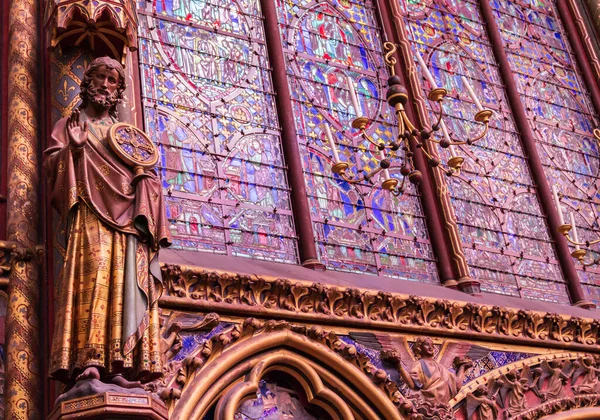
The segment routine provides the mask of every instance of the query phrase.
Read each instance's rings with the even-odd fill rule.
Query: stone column
[[[9,11],[8,80],[8,186],[7,209],[7,239],[17,244],[23,251],[16,254],[10,275],[8,291],[9,299],[6,322],[6,374],[5,395],[6,419],[41,419],[41,387],[38,311],[40,289],[38,263],[35,259],[25,257],[32,254],[38,243],[38,224],[40,204],[38,200],[39,172],[38,70],[38,66],[39,0],[10,0]]]

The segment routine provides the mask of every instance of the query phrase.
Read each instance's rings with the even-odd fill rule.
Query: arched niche
[[[245,401],[255,397],[260,380],[273,373],[288,375],[301,387],[309,405],[313,405],[327,414],[332,420],[343,419],[402,419],[398,410],[388,397],[365,375],[356,367],[327,347],[306,337],[287,330],[282,330],[261,334],[242,341],[229,347],[221,354],[208,360],[204,367],[187,383],[179,400],[175,405],[170,417],[176,419],[202,420],[209,413],[214,413],[214,418],[220,420],[232,420],[237,408]]]

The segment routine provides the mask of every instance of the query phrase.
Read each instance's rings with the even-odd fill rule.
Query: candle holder
[[[587,267],[600,264],[600,257],[585,260],[588,253],[586,249],[582,249],[581,247],[589,248],[589,246],[600,243],[600,240],[580,242],[577,235],[576,225],[574,223],[573,217],[572,218],[572,224],[562,224],[557,227],[558,232],[562,234],[570,244],[574,245],[575,249],[571,252],[571,256],[584,266]],[[568,233],[573,232],[573,237]]]
[[[407,178],[411,184],[419,184],[422,179],[422,173],[414,167],[414,150],[420,150],[424,155],[430,167],[441,167],[448,176],[459,176],[465,159],[455,153],[454,147],[461,145],[470,145],[484,137],[487,133],[493,112],[488,109],[484,109],[466,79],[462,76],[464,85],[478,109],[474,117],[474,121],[483,125],[481,133],[471,139],[456,142],[451,139],[443,119],[444,115],[442,103],[447,94],[446,89],[436,86],[433,76],[427,69],[421,56],[416,52],[417,60],[423,69],[432,89],[428,95],[428,100],[438,104],[437,119],[430,129],[419,129],[409,120],[404,107],[408,101],[408,93],[399,76],[395,75],[396,47],[393,43],[385,42],[383,46],[386,52],[385,60],[390,72],[386,97],[388,103],[394,110],[398,120],[399,134],[397,139],[387,143],[374,141],[367,133],[367,128],[371,122],[369,118],[359,115],[361,111],[352,80],[348,76],[347,80],[352,104],[358,116],[351,123],[352,128],[359,130],[362,138],[368,142],[368,151],[379,153],[379,167],[361,177],[348,175],[349,164],[341,161],[329,126],[325,125],[326,135],[333,154],[334,162],[332,172],[350,183],[370,182],[377,174],[382,173],[381,187],[397,196],[403,193]],[[449,149],[451,156],[445,165],[440,159],[429,152],[431,149],[425,146],[427,142],[438,145],[444,149]],[[400,168],[401,180],[390,176],[389,169]],[[442,131],[442,140],[436,140],[433,135],[440,130]]]
[[[582,247],[588,248],[593,245],[600,243],[600,239],[581,242],[579,239],[573,211],[569,213],[570,223],[565,223],[563,215],[562,205],[560,200],[562,196],[558,191],[556,185],[552,185],[552,192],[559,218],[559,226],[557,227],[557,231],[564,236],[567,241],[574,246],[574,250],[571,252],[571,256],[577,260],[581,264],[585,267],[600,265],[600,257],[593,257],[586,260],[588,252],[586,249],[582,249]],[[600,143],[600,129],[594,129],[593,132],[595,138],[598,143]]]

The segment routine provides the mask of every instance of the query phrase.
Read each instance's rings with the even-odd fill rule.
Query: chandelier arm
[[[399,134],[403,134],[405,130],[405,124],[404,119],[402,115],[403,111],[403,108],[401,104],[396,104],[395,109],[396,117],[399,123],[399,131],[398,129]]]
[[[439,128],[441,123],[444,116],[444,110],[443,112],[442,102],[443,98],[435,102],[439,103],[438,104],[439,110],[436,123],[435,122],[434,127],[438,127],[439,130]],[[436,131],[438,131],[437,130],[433,130]]]
[[[594,240],[593,241],[579,242],[574,241],[568,234],[566,234],[564,235],[568,242],[574,245],[584,246],[588,247],[592,245],[600,243],[600,239]]]
[[[490,123],[486,122],[484,124],[484,129],[482,133],[478,136],[476,138],[470,139],[465,142],[457,142],[456,145],[463,144],[469,144],[469,145],[481,139],[487,134],[489,128],[489,124]]]
[[[366,132],[364,128],[361,130],[362,137],[368,141],[373,145],[378,148],[379,147],[379,143],[375,142]]]
[[[351,184],[358,184],[364,180],[365,179],[352,178],[347,175],[346,174],[346,170],[343,171],[339,173],[339,175],[343,180]]]
[[[427,152],[421,143],[417,141],[416,145],[421,147],[418,147],[425,156],[429,159],[433,159],[433,156]]]
[[[416,129],[416,128],[411,122],[408,118],[408,117],[403,107],[402,108],[400,104],[400,113],[405,126],[409,130],[407,131],[412,131]]]
[[[378,173],[384,169],[380,167],[379,167],[372,172],[368,173],[365,175],[364,176],[364,180],[368,181],[374,176]]]

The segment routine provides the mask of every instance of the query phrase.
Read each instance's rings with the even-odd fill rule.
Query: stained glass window
[[[550,185],[557,185],[560,192],[565,195],[564,202],[566,211],[574,213],[580,236],[584,240],[596,239],[600,234],[598,222],[599,207],[597,199],[599,167],[599,149],[591,131],[598,126],[597,116],[592,107],[588,92],[578,75],[578,70],[553,0],[528,0],[518,3],[495,0],[491,2],[521,98],[536,139],[537,150],[545,170],[546,177]],[[597,268],[579,272],[587,298],[600,303],[600,272]]]
[[[147,131],[158,145],[161,152],[160,171],[166,198],[166,207],[176,248],[206,251],[293,263],[297,262],[296,239],[291,213],[285,163],[282,156],[280,134],[258,0],[216,0],[210,3],[204,0],[142,0],[139,4],[140,20],[139,41],[144,112]]]
[[[378,167],[378,161],[358,132],[350,128],[351,121],[360,113],[373,120],[367,130],[375,141],[388,141],[397,135],[394,115],[383,98],[387,74],[383,61],[380,36],[372,1],[356,1],[338,0],[314,2],[307,0],[278,0],[277,8],[295,119],[318,250],[322,261],[329,269],[376,274],[427,282],[437,282],[436,267],[427,234],[423,215],[416,190],[409,185],[403,195],[397,198],[378,187],[365,183],[353,185],[332,174],[332,153],[325,136],[324,126],[328,124],[334,133],[341,160],[351,165],[353,175],[362,176],[363,171],[370,171]],[[348,76],[358,89],[359,111],[352,106],[347,81]],[[380,184],[381,179],[374,178],[375,184]]]
[[[507,103],[505,92],[477,3],[459,0],[433,0],[418,2],[399,0],[413,52],[421,54],[439,85],[450,93],[444,102],[445,122],[454,139],[463,141],[476,136],[481,130],[481,125],[472,122],[477,109],[469,96],[461,76],[465,77],[485,107],[493,110],[494,114],[489,133],[473,146],[453,146],[452,152],[466,158],[460,175],[446,178],[458,224],[463,246],[473,278],[479,280],[483,291],[533,299],[568,303],[569,299],[550,239],[545,219],[542,214],[514,121]],[[425,96],[431,87],[423,76],[423,85]],[[451,157],[447,149],[443,154],[444,161]]]

